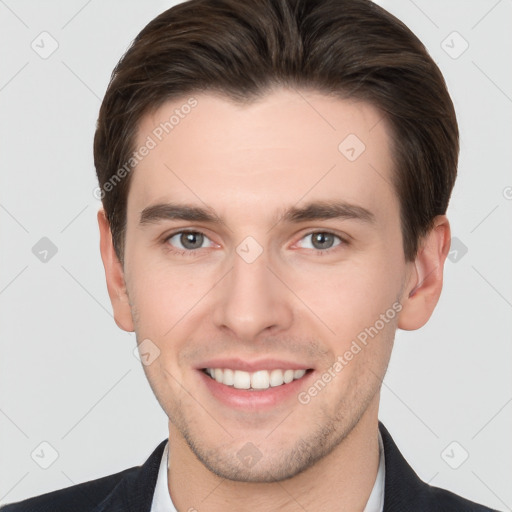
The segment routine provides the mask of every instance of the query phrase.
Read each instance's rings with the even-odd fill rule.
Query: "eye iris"
[[[202,246],[204,240],[204,236],[200,233],[186,232],[188,233],[182,233],[180,237],[180,241],[183,246],[188,249],[196,249]]]
[[[312,243],[315,248],[320,249],[326,249],[331,248],[334,242],[334,235],[326,233],[314,233],[312,236]]]

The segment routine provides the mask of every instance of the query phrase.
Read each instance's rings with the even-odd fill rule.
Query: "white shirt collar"
[[[379,429],[379,434],[378,438],[379,442],[379,464],[377,476],[371,494],[363,512],[383,512],[384,502],[385,476],[385,458],[382,437]]]
[[[151,508],[151,512],[177,512],[177,511],[172,502],[168,489],[168,468],[169,464],[168,459],[168,442],[167,442],[163,453],[159,469]]]
[[[172,502],[168,489],[168,442],[167,442],[163,453],[160,465],[151,508],[151,512],[177,512]],[[371,494],[363,512],[382,512],[384,503],[385,473],[385,465],[383,444],[381,435],[379,430],[379,464],[377,476]]]

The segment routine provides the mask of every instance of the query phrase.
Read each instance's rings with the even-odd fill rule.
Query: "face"
[[[331,453],[366,414],[376,415],[380,385],[388,363],[404,297],[415,265],[404,260],[398,200],[391,183],[390,134],[380,112],[366,103],[330,98],[319,93],[281,89],[243,107],[217,95],[196,94],[193,108],[182,108],[189,98],[168,103],[141,120],[136,147],[142,147],[151,138],[155,144],[134,170],[128,198],[124,270],[129,314],[117,313],[118,323],[126,329],[135,329],[139,343],[144,342],[154,360],[143,367],[155,394],[169,418],[171,428],[207,468],[223,478],[240,481],[275,481],[296,475]],[[161,125],[179,109],[179,120],[167,134]]]

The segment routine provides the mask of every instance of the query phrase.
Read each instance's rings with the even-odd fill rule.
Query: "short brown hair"
[[[236,102],[249,102],[257,99],[276,86],[307,88],[332,95],[366,101],[383,112],[391,129],[395,173],[393,179],[400,206],[405,259],[414,260],[420,239],[431,229],[434,217],[446,212],[456,175],[459,148],[457,123],[453,106],[441,73],[421,42],[402,22],[369,0],[191,0],[172,7],[150,22],[140,33],[115,68],[101,107],[94,142],[94,158],[104,208],[111,228],[116,254],[122,263],[130,173],[106,190],[105,186],[130,159],[140,118],[166,101],[196,92],[210,91],[222,94]]]

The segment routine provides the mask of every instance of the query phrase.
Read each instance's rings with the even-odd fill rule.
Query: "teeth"
[[[292,369],[283,370],[279,369],[275,369],[271,371],[264,370],[260,370],[252,373],[239,370],[216,368],[206,368],[206,373],[215,380],[220,383],[228,386],[232,386],[237,389],[245,389],[264,390],[270,387],[276,387],[293,381],[302,378],[305,374],[307,370],[301,369],[294,370]]]
[[[223,379],[224,380],[220,381],[226,385],[234,385],[234,374],[233,370],[229,369],[224,369],[223,372]]]
[[[283,371],[279,369],[276,369],[271,371],[270,376],[270,385],[273,387],[282,385],[284,382],[283,375]]]
[[[305,375],[306,371],[307,370],[302,369],[300,370],[294,370],[294,379],[296,380],[301,378]]]
[[[234,373],[234,382],[233,384],[235,388],[240,389],[249,389],[251,386],[251,377],[249,373],[247,372],[236,370]]]
[[[260,370],[262,371],[257,371],[251,374],[250,379],[252,389],[268,389],[270,384],[270,379],[269,372],[265,370]]]
[[[285,371],[283,376],[284,382],[285,384],[289,383],[293,380],[294,376],[294,370],[289,369]]]

